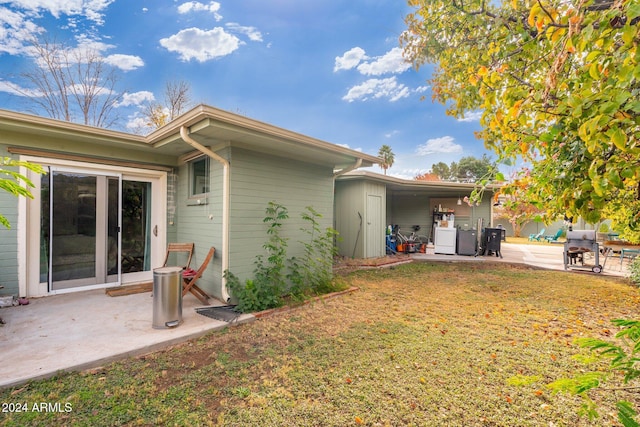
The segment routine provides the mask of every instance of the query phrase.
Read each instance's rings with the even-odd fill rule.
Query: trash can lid
[[[154,269],[153,272],[155,274],[172,274],[179,273],[182,271],[182,267],[174,266],[169,266],[165,267],[162,267]]]

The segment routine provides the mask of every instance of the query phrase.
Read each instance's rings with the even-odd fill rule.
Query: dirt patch
[[[356,258],[339,257],[334,260],[334,272],[340,274],[344,274],[363,269],[378,268],[389,267],[395,265],[400,265],[406,263],[412,262],[412,258],[407,254],[397,254],[395,255],[389,255],[382,257],[362,259]]]

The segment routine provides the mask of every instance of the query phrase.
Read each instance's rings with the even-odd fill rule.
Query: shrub
[[[234,274],[227,270],[224,274],[230,291],[238,301],[237,309],[244,312],[254,312],[283,305],[283,296],[287,291],[293,299],[303,299],[310,294],[327,293],[344,287],[332,281],[332,262],[337,250],[334,243],[338,232],[331,228],[322,230],[319,221],[322,215],[309,206],[302,214],[303,219],[309,226],[300,230],[310,238],[305,242],[301,242],[304,246],[304,255],[300,258],[293,257],[287,260],[286,254],[289,241],[280,234],[283,223],[289,216],[286,207],[272,201],[268,205],[265,211],[266,215],[263,222],[268,224],[267,230],[268,240],[263,246],[268,255],[258,255],[255,262],[254,278],[243,283]]]
[[[314,294],[325,293],[332,289],[332,273],[333,259],[337,252],[334,242],[337,237],[337,231],[329,227],[322,231],[318,220],[323,216],[308,205],[302,215],[302,219],[309,224],[308,228],[301,228],[302,232],[308,235],[309,239],[307,242],[301,242],[304,246],[304,256],[300,258],[293,257],[289,260],[290,270],[288,277],[292,284],[290,291],[292,297],[302,299],[310,293]]]
[[[640,286],[640,257],[636,257],[631,263],[629,266],[630,278],[631,281],[635,284]]]
[[[571,378],[560,379],[547,386],[556,392],[567,392],[582,397],[584,403],[580,412],[593,420],[598,416],[595,402],[590,398],[589,393],[598,391],[607,393],[613,390],[621,391],[634,392],[638,389],[637,380],[640,376],[638,352],[640,352],[640,321],[620,319],[615,319],[611,322],[621,330],[615,335],[616,341],[610,342],[593,338],[580,338],[575,341],[580,347],[589,349],[600,359],[606,359],[610,360],[608,372],[598,371],[581,373]],[[618,411],[618,418],[624,427],[636,427],[640,426],[636,420],[637,414],[632,402],[621,400],[616,403]],[[590,363],[592,359],[586,357],[585,362]],[[612,383],[607,388],[603,385],[608,383]]]

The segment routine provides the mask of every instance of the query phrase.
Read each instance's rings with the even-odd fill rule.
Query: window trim
[[[204,204],[211,190],[211,179],[210,158],[205,155],[201,155],[189,160],[187,163],[188,167],[188,199],[198,199],[198,204]],[[208,191],[204,192],[197,192],[194,183],[196,177],[195,172],[195,164],[201,161],[205,161],[205,177],[207,180],[206,186]]]

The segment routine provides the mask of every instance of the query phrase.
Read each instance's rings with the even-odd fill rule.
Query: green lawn
[[[319,302],[206,336],[162,352],[121,361],[89,372],[64,375],[0,392],[0,402],[27,403],[52,402],[71,409],[67,412],[2,413],[0,425],[169,425],[284,426],[589,426],[616,425],[614,402],[623,398],[638,403],[638,395],[616,390],[591,396],[602,408],[600,418],[592,422],[576,415],[582,400],[569,395],[552,395],[545,384],[586,367],[571,357],[582,352],[572,341],[581,336],[608,338],[615,334],[609,319],[637,317],[638,290],[620,279],[570,272],[545,271],[487,262],[466,263],[414,263],[390,269],[355,272],[343,279],[361,290]]]
[[[558,243],[550,243],[543,239],[540,241],[529,241],[528,236],[524,237],[519,237],[507,236],[506,239],[506,243],[522,244],[543,245],[558,245]],[[559,242],[564,243],[565,239],[564,237],[559,238]]]

